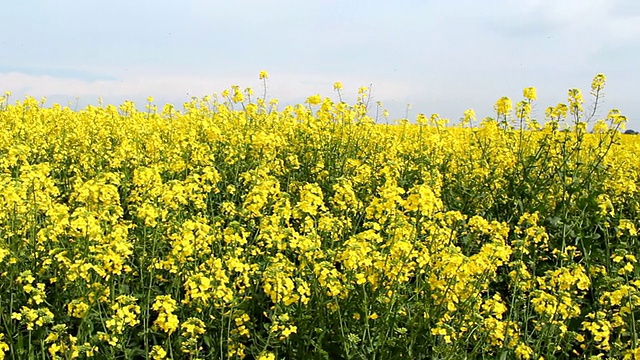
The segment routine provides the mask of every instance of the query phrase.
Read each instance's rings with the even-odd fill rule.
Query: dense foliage
[[[597,108],[605,78],[598,74],[592,84],[592,108],[584,110],[580,90],[570,89],[568,102],[547,109],[544,122],[531,119],[536,90],[528,87],[514,109],[508,97],[496,102],[496,118],[476,122],[470,110],[456,126],[437,116],[417,116],[416,123],[378,124],[367,116],[368,91],[362,88],[356,105],[312,95],[304,104],[277,109],[277,100],[251,99],[252,92],[234,87],[217,97],[194,99],[180,111],[167,104],[160,112],[151,101],[139,111],[132,102],[74,110],[57,105],[46,107],[32,97],[11,104],[6,96],[0,100],[0,322],[0,354],[12,359],[131,358],[220,359],[340,358],[349,359],[514,358],[639,357],[638,329],[640,312],[638,250],[640,139],[619,132],[626,119],[615,110],[599,121]]]

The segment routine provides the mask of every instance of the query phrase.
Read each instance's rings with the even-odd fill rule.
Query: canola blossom
[[[0,99],[0,284],[3,295],[0,299],[0,359],[52,358],[247,359],[317,358],[350,359],[514,358],[640,358],[640,271],[638,255],[640,139],[620,133],[627,119],[615,108],[602,117],[597,108],[607,78],[600,74],[594,78],[588,100],[579,89],[569,89],[567,101],[536,113],[536,88],[525,88],[521,102],[502,97],[494,105],[495,117],[479,120],[470,108],[455,125],[437,114],[382,125],[369,116],[370,89],[360,87],[355,105],[342,101],[342,82],[333,84],[340,101],[312,94],[301,104],[279,108],[276,99],[252,98],[253,91],[235,86],[215,96],[191,100],[180,109],[168,104],[159,109],[150,97],[143,110],[131,102],[73,110],[57,104],[49,107],[34,98],[11,102],[9,93]],[[259,74],[266,87],[267,71]]]

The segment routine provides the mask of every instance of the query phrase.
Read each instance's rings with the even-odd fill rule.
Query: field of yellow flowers
[[[521,359],[609,358],[640,359],[640,271],[638,253],[640,139],[619,133],[626,120],[616,109],[601,117],[597,109],[606,78],[598,74],[591,85],[591,101],[583,101],[581,91],[571,88],[567,102],[546,109],[544,121],[531,118],[537,92],[528,87],[515,107],[507,97],[495,103],[496,117],[476,120],[471,110],[456,125],[436,115],[418,115],[415,123],[378,124],[367,115],[368,90],[362,87],[355,105],[311,95],[305,103],[279,109],[276,102],[234,86],[217,96],[194,99],[179,110],[168,104],[159,110],[151,99],[142,111],[131,102],[73,110],[59,105],[47,107],[33,97],[11,103],[7,92],[0,103],[0,359],[284,359],[467,359],[484,358]]]

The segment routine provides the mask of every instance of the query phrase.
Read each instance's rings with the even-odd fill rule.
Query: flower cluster
[[[234,86],[217,95],[191,99],[180,109],[172,105],[156,106],[151,97],[140,111],[133,102],[74,110],[57,104],[47,107],[32,97],[9,104],[8,95],[0,99],[0,287],[12,295],[0,297],[0,360],[8,353],[17,358],[140,358],[163,359],[248,358],[267,359],[316,357],[337,358],[633,358],[640,354],[637,320],[640,316],[640,278],[638,230],[640,215],[640,144],[636,138],[619,133],[627,119],[616,108],[599,120],[597,110],[590,111],[580,89],[569,89],[567,100],[538,113],[536,88],[524,88],[520,102],[504,96],[495,103],[496,118],[477,119],[474,110],[466,110],[456,126],[436,113],[382,125],[369,116],[370,87],[359,88],[355,105],[342,101],[343,83],[332,85],[340,101],[312,94],[301,104],[278,108],[278,100],[266,98],[267,72],[258,75],[265,88],[263,98],[253,99],[253,91]],[[595,108],[604,90],[605,76],[595,76],[590,91]],[[387,115],[380,102],[374,111]]]

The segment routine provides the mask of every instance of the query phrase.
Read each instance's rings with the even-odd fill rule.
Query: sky
[[[263,93],[258,74],[262,69],[268,71],[267,97],[279,99],[281,106],[303,102],[307,96],[318,94],[338,100],[332,83],[342,81],[344,100],[354,102],[360,86],[371,86],[371,101],[380,101],[394,119],[436,113],[456,123],[466,109],[474,109],[478,117],[494,116],[493,103],[502,96],[509,96],[514,103],[522,99],[522,88],[533,86],[539,91],[533,117],[543,120],[546,107],[566,101],[568,88],[582,88],[588,109],[591,78],[601,72],[608,77],[599,117],[605,117],[608,110],[615,107],[630,119],[627,128],[640,130],[640,4],[637,0],[513,0],[415,0],[356,0],[252,0],[222,1],[114,0],[106,2],[79,0],[26,0],[6,2],[0,15],[0,92],[11,91],[13,100],[23,99],[25,95],[48,98],[46,104],[85,106],[98,103],[98,98],[115,105],[131,99],[142,107],[149,95],[160,105],[168,102],[179,105],[192,98],[218,93],[234,85],[253,88],[257,95]]]

